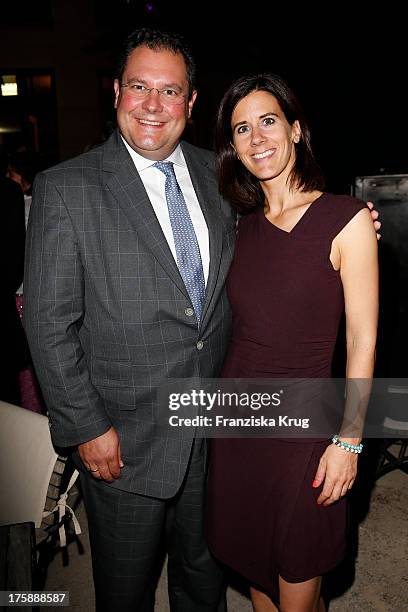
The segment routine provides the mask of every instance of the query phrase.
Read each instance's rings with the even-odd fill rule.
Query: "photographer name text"
[[[280,415],[275,418],[262,417],[253,416],[232,418],[219,415],[212,417],[200,415],[191,418],[181,417],[177,415],[173,415],[169,417],[169,424],[173,427],[200,427],[204,428],[221,427],[231,428],[252,427],[289,427],[293,427],[305,429],[309,429],[309,418],[293,418],[286,415]]]

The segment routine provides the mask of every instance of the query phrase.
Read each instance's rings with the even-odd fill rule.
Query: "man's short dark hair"
[[[130,34],[124,42],[117,66],[117,78],[121,83],[129,56],[133,50],[139,47],[144,46],[152,50],[168,50],[183,56],[186,66],[187,77],[189,86],[189,99],[195,89],[196,67],[191,48],[183,37],[178,34],[146,27],[137,29]]]

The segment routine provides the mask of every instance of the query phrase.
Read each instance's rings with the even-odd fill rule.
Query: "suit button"
[[[202,350],[202,349],[204,345],[203,341],[201,340],[199,340],[196,345],[197,350]]]
[[[194,311],[193,308],[189,307],[184,310],[186,311],[184,311],[187,316],[190,317],[194,315]]]

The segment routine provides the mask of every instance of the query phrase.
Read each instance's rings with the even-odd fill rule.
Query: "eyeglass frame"
[[[139,92],[135,95],[131,93],[129,95],[134,98],[145,99],[150,95],[153,90],[157,91],[158,95],[159,95],[161,100],[165,101],[165,103],[170,104],[181,105],[186,98],[188,98],[188,94],[176,94],[182,98],[180,102],[173,101],[170,99],[166,100],[166,97],[163,97],[163,92],[170,89],[175,92],[171,87],[167,87],[160,89],[154,87],[150,88],[145,86],[141,84],[145,88],[142,94],[138,95],[142,92]],[[133,83],[130,82],[126,83],[119,83],[120,88],[128,88],[133,85],[137,85],[137,82]],[[129,92],[133,90],[129,90]]]

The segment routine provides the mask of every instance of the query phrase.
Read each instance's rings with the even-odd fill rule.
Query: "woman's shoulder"
[[[316,213],[313,217],[313,223],[316,231],[319,231],[332,239],[350,222],[352,218],[367,206],[366,202],[352,196],[344,194],[336,194],[324,192],[320,198],[321,206],[316,208]]]
[[[256,220],[260,213],[262,207],[259,207],[246,214],[239,214],[237,220],[237,229],[240,231],[245,229],[251,227]]]
[[[335,194],[327,192],[324,192],[323,195],[328,205],[332,207],[332,209],[338,213],[342,213],[342,212],[346,215],[350,213],[356,214],[361,209],[367,208],[367,203],[362,200],[347,194]]]

